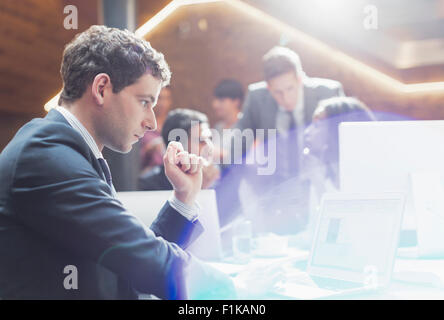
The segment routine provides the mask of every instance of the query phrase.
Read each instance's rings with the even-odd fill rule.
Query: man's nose
[[[156,118],[153,111],[151,111],[145,119],[144,118],[143,125],[144,129],[149,131],[153,131],[157,129],[157,123]]]
[[[285,104],[285,105],[289,105],[291,101],[290,102],[290,97],[289,93],[284,93],[283,96],[283,100]]]

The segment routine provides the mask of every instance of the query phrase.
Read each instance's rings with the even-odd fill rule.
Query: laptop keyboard
[[[295,274],[291,277],[285,279],[280,285],[275,288],[275,293],[284,297],[294,299],[314,299],[332,296],[338,294],[359,290],[363,288],[363,284],[354,282],[333,279],[320,277],[310,276],[306,273],[302,273],[297,275]]]
[[[342,280],[312,276],[310,277],[314,284],[318,286],[320,288],[337,291],[335,290],[346,290],[350,289],[359,288],[363,286],[363,284],[361,283],[353,282]]]
[[[352,282],[348,281],[329,278],[315,276],[311,276],[304,272],[300,273],[298,272],[286,278],[286,282],[287,281],[294,284],[298,284],[308,286],[315,288],[315,287],[328,290],[336,291],[341,290],[345,290],[363,287],[363,284],[358,282]]]

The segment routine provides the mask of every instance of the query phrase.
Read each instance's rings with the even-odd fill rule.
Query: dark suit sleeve
[[[257,106],[256,96],[255,92],[250,90],[248,92],[244,102],[242,110],[232,132],[230,147],[231,163],[238,163],[239,159],[245,156],[248,151],[252,146],[256,137],[257,119]],[[241,142],[244,140],[241,135],[245,135],[245,139],[245,143]]]
[[[167,201],[160,213],[150,227],[155,234],[161,236],[168,241],[176,243],[182,248],[186,248],[201,235],[204,230],[203,227],[198,220],[191,222],[170,206]]]
[[[17,210],[18,219],[32,230],[58,246],[104,266],[129,281],[137,291],[154,294],[161,298],[176,299],[185,298],[184,277],[183,270],[191,257],[176,244],[166,241],[140,222],[137,218],[125,211],[120,202],[110,196],[111,192],[109,187],[98,175],[84,156],[68,145],[73,141],[56,141],[36,136],[23,148],[14,168],[14,181],[11,191],[12,204]],[[173,220],[174,210],[166,204],[153,228],[162,236],[167,229],[166,224]],[[175,226],[189,234],[194,226],[189,222],[183,221]],[[179,238],[179,244],[187,245],[186,234]]]
[[[173,190],[172,186],[165,174],[164,167],[162,166],[155,166],[152,170],[145,174],[139,177],[138,184],[139,190],[149,191],[162,190]]]
[[[321,100],[339,96],[345,96],[342,84],[339,82],[334,80],[326,79],[321,80],[323,81],[319,81],[318,90],[318,98],[319,102]]]
[[[249,90],[247,93],[242,109],[242,113],[239,119],[235,125],[235,128],[239,128],[241,130],[247,129],[247,128],[251,129],[255,129],[254,112],[255,100],[255,95],[254,91]]]

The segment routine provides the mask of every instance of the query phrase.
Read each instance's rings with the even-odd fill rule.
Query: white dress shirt
[[[298,139],[297,144],[298,150],[297,154],[302,155],[303,142],[304,120],[304,98],[303,85],[299,89],[298,100],[296,106],[291,113],[293,117],[296,124],[297,137]],[[276,128],[279,135],[286,136],[288,135],[288,131],[291,123],[291,119],[289,116],[289,112],[282,106],[278,105],[278,110],[276,120]],[[288,168],[285,169],[288,170]]]
[[[292,114],[298,129],[302,129],[304,122],[304,105],[303,101],[304,97],[302,85],[299,89],[298,100],[295,108],[293,109]],[[279,105],[276,121],[276,128],[279,134],[286,134],[289,128],[291,120],[288,116],[288,112],[286,109]]]

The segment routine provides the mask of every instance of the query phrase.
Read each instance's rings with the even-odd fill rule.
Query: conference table
[[[292,247],[288,247],[284,254],[272,255],[267,255],[251,253],[247,261],[241,261],[231,256],[227,257],[221,262],[209,262],[212,266],[230,276],[235,284],[238,299],[294,299],[277,293],[275,287],[276,282],[282,281],[296,273],[305,273],[309,255],[309,251]],[[391,279],[389,283],[384,287],[353,294],[334,296],[326,299],[342,299],[353,300],[357,299],[372,300],[401,300],[444,299],[444,259],[418,259],[401,257],[399,253],[395,260]],[[279,271],[283,279],[274,278]],[[288,267],[282,269],[283,264]]]

